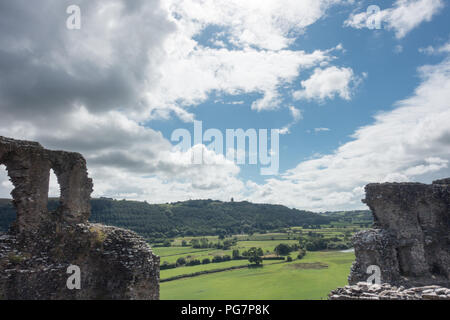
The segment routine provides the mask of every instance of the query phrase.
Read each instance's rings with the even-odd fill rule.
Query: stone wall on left
[[[89,178],[85,159],[81,154],[69,152],[47,150],[38,143],[11,139],[0,136],[0,164],[5,165],[14,188],[11,195],[18,216],[7,234],[0,234],[0,299],[159,299],[159,259],[144,240],[132,231],[89,223],[90,209],[90,196],[93,190],[93,181]],[[54,213],[47,210],[50,169],[55,172],[61,189],[60,205]],[[80,272],[81,288],[70,289],[67,285],[67,280],[72,275],[67,273],[68,268],[73,265],[79,267]]]

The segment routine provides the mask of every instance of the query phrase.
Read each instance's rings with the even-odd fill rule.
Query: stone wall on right
[[[349,279],[350,284],[367,281],[369,275],[366,270],[372,265],[378,266],[381,271],[381,282],[409,287],[430,285],[432,284],[450,287],[450,178],[434,181],[431,185],[418,183],[392,183],[370,184],[365,187],[366,198],[362,201],[368,205],[374,215],[374,225],[372,229],[362,231],[356,234],[353,239],[356,259],[352,267]]]

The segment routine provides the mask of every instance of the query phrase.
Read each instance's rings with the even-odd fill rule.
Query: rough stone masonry
[[[15,140],[0,136],[0,164],[5,165],[14,189],[11,194],[18,216],[7,234],[0,235],[0,299],[159,299],[159,257],[155,256],[145,241],[133,232],[118,228],[89,223],[90,209],[90,198],[93,188],[92,180],[88,177],[85,159],[80,154],[62,151],[52,151],[43,148],[39,143]],[[47,211],[50,169],[56,174],[61,193],[59,208],[54,212]],[[67,270],[70,265],[79,266],[81,275],[81,289],[69,289],[66,282],[69,277]]]
[[[353,240],[356,258],[351,270],[349,281],[350,286],[336,290],[329,296],[333,299],[339,299],[343,296],[361,297],[363,293],[367,296],[381,289],[377,287],[368,292],[364,288],[363,282],[367,281],[368,277],[367,270],[369,266],[374,265],[379,267],[381,272],[381,282],[395,286],[395,290],[403,293],[406,297],[410,291],[415,293],[425,291],[424,298],[430,295],[432,289],[437,290],[437,295],[447,296],[450,292],[450,271],[450,178],[435,181],[430,185],[418,183],[393,183],[371,184],[366,186],[366,197],[363,201],[368,205],[374,215],[374,225],[372,229],[359,232],[355,235]],[[419,298],[420,294],[413,294],[412,298]]]

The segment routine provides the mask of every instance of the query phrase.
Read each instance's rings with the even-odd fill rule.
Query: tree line
[[[151,204],[144,202],[120,200],[115,200],[107,198],[91,199],[92,213],[89,221],[133,230],[153,243],[165,241],[164,239],[183,236],[196,236],[219,235],[222,239],[227,235],[244,233],[249,234],[294,226],[301,226],[310,227],[329,223],[333,219],[311,212],[289,208],[280,205],[260,204],[255,204],[248,202],[225,202],[210,200],[198,200],[161,204]],[[15,218],[15,212],[10,201],[0,201],[0,231],[6,231]],[[50,210],[56,210],[59,200],[51,199],[48,206]]]

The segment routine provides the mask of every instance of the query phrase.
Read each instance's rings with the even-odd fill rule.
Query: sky
[[[364,186],[369,183],[414,181],[427,183],[450,175],[450,4],[445,0],[358,1],[354,0],[133,0],[38,0],[0,0],[0,136],[38,141],[46,148],[79,152],[87,159],[89,174],[94,180],[94,197],[101,196],[161,203],[195,199],[229,200],[279,204],[315,212],[364,209]],[[211,148],[207,139],[194,140],[194,123],[201,123],[204,131],[214,129],[225,137],[227,130],[268,130],[269,146],[276,146],[270,133],[279,132],[279,148],[266,155],[279,160],[279,169],[269,174],[262,174],[263,163],[250,164],[251,147],[236,150],[245,153],[242,164]],[[80,7],[80,29],[67,28],[68,19],[73,17],[67,9],[71,4]],[[0,170],[0,197],[9,197],[12,188],[3,165]],[[171,136],[180,129],[191,134],[191,148],[182,148]],[[60,191],[52,174],[49,194],[56,197]],[[202,152],[204,161],[200,165],[192,161],[194,152]]]

